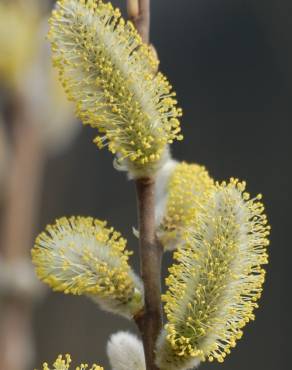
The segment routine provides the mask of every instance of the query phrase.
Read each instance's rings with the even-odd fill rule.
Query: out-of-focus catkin
[[[15,1],[0,1],[0,78],[1,84],[7,85],[9,87],[18,87],[19,82],[22,78],[26,70],[29,66],[31,60],[35,52],[37,44],[35,35],[37,32],[39,26],[40,16],[40,10],[36,1],[34,2],[30,1],[26,4]]]

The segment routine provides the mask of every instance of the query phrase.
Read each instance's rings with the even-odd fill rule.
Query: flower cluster
[[[72,361],[71,358],[72,357],[68,354],[66,354],[64,360],[62,355],[59,355],[56,361],[54,362],[53,367],[48,367],[50,366],[46,363],[43,364],[43,370],[66,370],[70,369],[70,365]],[[76,370],[103,370],[103,368],[95,364],[94,364],[89,368],[87,364],[80,364],[82,365],[76,367]]]
[[[158,62],[151,48],[143,44],[139,35],[131,22],[126,22],[121,17],[119,10],[113,8],[111,4],[93,0],[59,0],[50,21],[51,27],[49,36],[52,46],[54,63],[59,70],[60,78],[69,98],[76,103],[77,113],[84,123],[98,129],[100,135],[94,140],[98,147],[108,146],[110,151],[117,154],[118,163],[127,167],[133,177],[139,177],[149,175],[159,168],[165,156],[167,145],[175,139],[182,140],[178,118],[181,114],[181,109],[177,108],[175,94],[165,76],[160,73],[154,74]]]
[[[56,221],[55,225],[47,227],[46,231],[40,234],[32,251],[32,257],[39,279],[48,284],[53,290],[76,295],[86,295],[90,297],[106,309],[123,315],[130,318],[143,307],[143,288],[139,278],[134,273],[128,263],[129,252],[125,251],[126,241],[112,228],[107,228],[106,223],[89,217],[73,217],[69,219],[63,218]]]
[[[269,230],[263,204],[260,201],[261,195],[251,199],[249,195],[245,190],[245,183],[232,178],[230,183],[216,184],[203,201],[203,205],[197,200],[197,206],[200,211],[196,219],[196,224],[185,233],[185,243],[175,252],[174,257],[177,261],[170,269],[170,274],[166,281],[168,288],[167,293],[163,296],[168,322],[158,344],[158,363],[162,369],[170,369],[165,365],[169,361],[180,365],[176,369],[187,369],[190,361],[206,360],[223,362],[225,357],[236,344],[237,339],[242,337],[242,329],[249,321],[254,320],[254,309],[258,306],[256,302],[260,297],[265,276],[265,272],[261,265],[268,263],[267,251]]]
[[[166,250],[172,250],[182,243],[182,233],[191,225],[196,224],[196,219],[199,211],[197,205],[199,200],[204,200],[203,194],[211,189],[214,183],[205,168],[196,164],[190,164],[183,162],[174,165],[169,164],[170,170],[166,183],[163,190],[166,197],[163,202],[157,202],[156,213],[158,213],[157,220],[157,233],[160,240]],[[158,177],[158,182],[161,180]]]

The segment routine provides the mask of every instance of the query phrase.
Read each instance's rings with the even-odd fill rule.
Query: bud
[[[112,335],[107,345],[107,352],[110,363],[113,370],[146,370],[145,358],[144,354],[144,350],[142,342],[134,335],[130,333],[126,332],[119,332],[113,335]]]

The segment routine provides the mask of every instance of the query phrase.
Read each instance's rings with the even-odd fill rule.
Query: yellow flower
[[[198,202],[198,207],[201,207],[196,223],[185,235],[185,243],[175,252],[174,257],[178,262],[170,268],[170,274],[166,281],[169,291],[163,296],[168,322],[158,344],[158,362],[162,369],[167,361],[176,362],[176,369],[186,369],[185,364],[192,361],[206,360],[223,362],[225,357],[236,344],[237,339],[242,337],[242,329],[249,321],[254,320],[254,309],[258,306],[256,302],[260,297],[265,276],[265,272],[261,265],[268,263],[267,251],[269,230],[263,204],[260,202],[261,196],[251,199],[245,191],[245,183],[232,178],[230,183],[216,184],[203,203]]]
[[[37,238],[32,253],[32,257],[39,279],[48,284],[53,290],[75,295],[86,295],[90,297],[108,311],[115,312],[127,317],[131,317],[143,307],[143,288],[139,278],[134,273],[128,263],[129,252],[125,251],[126,241],[112,228],[107,228],[106,223],[89,217],[60,218],[53,226],[47,226],[46,232],[41,233]]]
[[[84,123],[98,129],[100,135],[94,140],[99,147],[108,146],[110,151],[117,154],[118,162],[127,168],[133,177],[147,176],[157,170],[165,158],[168,143],[172,143],[174,139],[182,139],[178,119],[181,115],[181,109],[177,108],[175,94],[165,76],[160,73],[152,74],[158,62],[149,46],[143,44],[132,23],[122,20],[119,9],[114,9],[111,4],[93,0],[59,0],[50,21],[51,27],[49,36],[52,46],[54,63],[59,70],[60,77],[64,87],[70,99],[76,103],[77,113]]]
[[[64,360],[62,355],[59,355],[56,361],[54,362],[53,367],[48,367],[50,366],[46,363],[43,364],[43,370],[66,370],[70,369],[70,365],[72,361],[70,355],[68,354],[66,354]],[[80,364],[82,365],[76,367],[75,370],[103,370],[103,367],[97,366],[99,365],[94,364],[89,368],[87,364]]]
[[[176,248],[177,244],[181,244],[181,236],[190,225],[196,224],[197,215],[199,211],[198,206],[198,201],[203,201],[203,194],[208,191],[213,187],[214,183],[204,166],[182,162],[175,165],[171,164],[171,172],[163,193],[166,194],[166,199],[162,201],[158,201],[156,209],[158,226],[157,233],[160,240],[166,250],[172,250]],[[159,183],[159,174],[158,176],[158,185]]]

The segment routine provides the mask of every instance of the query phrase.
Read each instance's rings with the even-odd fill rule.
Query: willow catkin
[[[168,145],[176,139],[181,140],[179,117],[181,116],[181,109],[177,108],[177,102],[171,86],[164,75],[160,73],[154,74],[158,63],[151,48],[147,45],[143,44],[141,38],[131,22],[125,22],[118,9],[114,9],[111,4],[93,0],[59,0],[50,20],[50,29],[49,36],[52,46],[54,64],[59,70],[60,78],[69,98],[75,102],[78,115],[84,124],[88,124],[97,129],[99,133],[94,142],[101,148],[107,146],[112,153],[117,154],[118,162],[122,165],[127,167],[132,177],[140,177],[147,176],[157,171],[166,157],[165,152]]]
[[[255,198],[250,199],[249,194],[245,192],[245,183],[232,178],[230,183],[216,184],[207,197],[205,202],[197,204],[199,211],[196,224],[185,233],[185,244],[175,252],[174,256],[177,261],[170,269],[170,274],[166,281],[169,288],[163,298],[165,302],[165,310],[168,321],[158,343],[158,363],[161,369],[172,369],[171,364],[176,364],[176,369],[188,369],[191,361],[197,362],[206,360],[223,362],[225,357],[236,344],[243,333],[242,329],[249,321],[254,320],[254,309],[258,307],[256,301],[260,298],[265,277],[265,272],[262,266],[268,262],[267,247],[269,243],[267,238],[270,228],[267,224],[267,220],[260,195]]]
[[[105,309],[130,318],[143,307],[143,286],[139,279],[132,270],[128,262],[129,252],[125,250],[126,240],[121,237],[119,233],[110,228],[106,227],[106,223],[89,217],[72,217],[58,219],[55,224],[47,226],[47,230],[38,236],[32,252],[32,258],[38,278],[48,284],[53,290],[75,295],[85,295],[90,297]]]
[[[157,182],[156,218],[157,226],[157,234],[165,250],[175,250],[177,246],[182,244],[182,235],[189,226],[196,224],[198,212],[197,205],[198,201],[202,202],[205,199],[204,194],[212,188],[214,184],[213,180],[209,175],[205,167],[195,164],[191,164],[184,162],[179,163],[173,160],[168,160],[167,162],[158,173]]]
[[[71,369],[71,365],[70,367],[71,361],[72,363],[71,356],[68,354],[64,355],[66,356],[59,355],[55,362],[53,363],[52,367],[47,364],[49,363],[44,363],[43,366],[43,370],[67,370]],[[90,367],[86,364],[81,364],[74,369],[77,370],[103,370],[103,367],[97,366],[99,365],[94,364]]]

